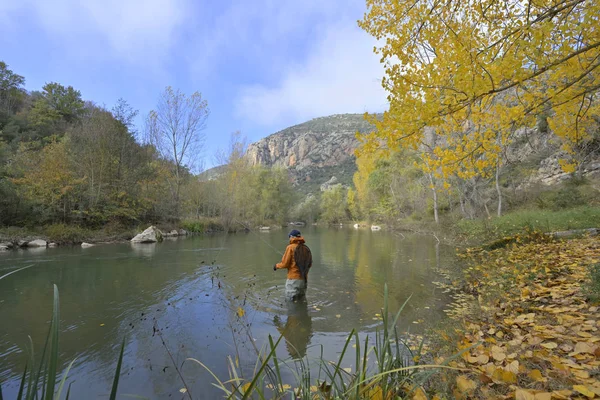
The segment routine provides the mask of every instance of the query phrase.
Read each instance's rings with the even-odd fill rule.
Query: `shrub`
[[[54,224],[48,226],[44,228],[44,232],[50,241],[61,243],[78,243],[83,242],[86,238],[90,236],[90,232],[87,229],[77,226],[62,224]]]

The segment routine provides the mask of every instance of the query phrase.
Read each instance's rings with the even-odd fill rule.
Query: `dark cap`
[[[291,237],[297,237],[301,236],[301,232],[297,230],[295,230],[295,229],[291,231],[288,236]]]

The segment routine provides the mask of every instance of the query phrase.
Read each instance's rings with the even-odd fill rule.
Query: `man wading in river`
[[[278,269],[287,269],[286,294],[286,298],[294,301],[303,297],[307,287],[307,276],[312,264],[312,257],[310,249],[305,245],[305,241],[299,230],[293,230],[288,234],[290,243],[287,247],[282,259],[281,263],[275,264],[274,271]]]

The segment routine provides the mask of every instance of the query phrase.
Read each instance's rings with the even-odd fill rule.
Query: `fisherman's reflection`
[[[277,314],[274,318],[274,323],[278,331],[284,336],[289,355],[294,359],[299,359],[305,356],[310,339],[312,336],[312,323],[308,311],[307,299],[303,298],[296,301],[286,301],[287,309],[287,319],[284,325]]]

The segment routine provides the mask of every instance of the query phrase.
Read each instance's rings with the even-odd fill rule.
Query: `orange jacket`
[[[304,280],[300,268],[296,264],[294,257],[294,252],[299,245],[305,243],[304,238],[300,237],[290,237],[290,243],[287,247],[282,259],[280,263],[276,264],[276,269],[288,269],[287,279],[294,280]],[[312,267],[312,259],[311,257],[308,268]]]

